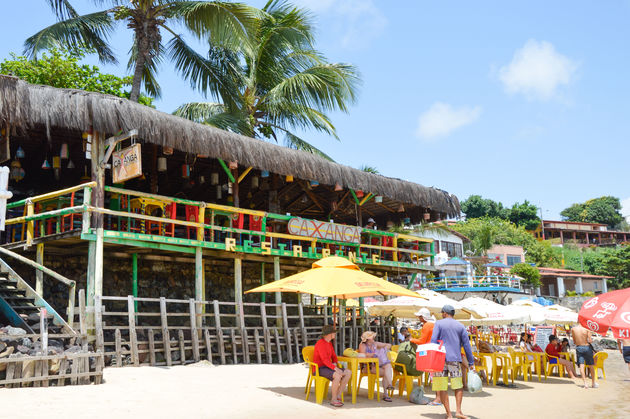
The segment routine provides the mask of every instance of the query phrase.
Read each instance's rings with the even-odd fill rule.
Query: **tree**
[[[609,196],[603,196],[603,197],[592,199],[582,203],[576,203],[565,209],[560,214],[564,220],[569,221],[579,222],[598,223],[605,224],[614,229],[622,225],[624,218],[620,213],[621,207],[620,198]]]
[[[195,87],[204,92],[217,92],[222,86],[222,69],[214,66],[192,49],[172,27],[173,24],[182,26],[197,39],[205,43],[219,38],[224,45],[235,45],[247,40],[247,30],[254,25],[258,10],[244,4],[215,1],[140,0],[93,0],[98,5],[109,3],[111,8],[81,16],[70,4],[69,0],[47,0],[58,18],[58,22],[40,31],[25,41],[25,53],[30,57],[36,57],[40,51],[60,46],[71,50],[78,49],[95,51],[102,63],[117,63],[116,59],[108,41],[117,24],[122,23],[133,32],[133,42],[128,63],[129,69],[133,69],[132,86],[130,96],[131,101],[138,101],[142,83],[149,96],[160,97],[160,87],[156,78],[158,64],[166,57],[174,63],[176,69]],[[171,34],[171,39],[165,44],[163,40],[163,33]]]
[[[509,220],[518,226],[522,226],[527,230],[534,230],[540,225],[541,221],[537,214],[538,208],[527,200],[525,200],[522,204],[516,203],[513,205],[509,212]]]
[[[510,269],[510,273],[514,274],[519,276],[525,280],[525,282],[529,284],[535,288],[541,285],[540,277],[541,279],[540,272],[536,268],[526,263],[517,263]]]
[[[314,47],[314,36],[310,15],[305,11],[294,7],[283,1],[272,0],[266,4],[256,30],[250,34],[250,40],[236,51],[231,51],[218,44],[210,48],[208,61],[215,67],[223,69],[225,82],[223,88],[215,98],[221,102],[188,103],[178,108],[174,114],[199,122],[204,123],[252,137],[278,140],[279,135],[284,135],[285,143],[290,147],[318,154],[329,159],[324,153],[298,136],[294,130],[313,129],[338,138],[336,131],[326,112],[340,110],[346,113],[349,104],[355,102],[359,80],[358,71],[350,64],[330,63]]]
[[[509,215],[509,209],[503,207],[502,203],[494,201],[490,199],[485,199],[478,195],[472,195],[461,203],[461,208],[467,219],[486,217],[494,217],[504,219],[508,219]]]
[[[132,84],[132,76],[118,77],[114,75],[101,73],[100,69],[96,66],[79,64],[79,60],[84,57],[81,51],[68,52],[55,49],[50,49],[50,56],[44,53],[39,60],[30,60],[23,56],[18,56],[12,53],[10,59],[6,59],[0,63],[0,74],[12,75],[30,83],[47,85],[60,88],[71,88],[108,94],[120,97],[129,98],[130,93],[123,88]],[[139,102],[151,107],[153,99],[140,94]]]

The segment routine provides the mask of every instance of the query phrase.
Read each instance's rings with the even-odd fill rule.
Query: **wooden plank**
[[[294,339],[293,339],[295,350],[295,362],[299,363],[301,358],[300,354],[299,333],[300,333],[298,328],[294,328],[293,331],[293,335]]]
[[[42,362],[47,362],[45,361],[34,361],[34,370],[33,377],[38,378],[42,376]],[[33,387],[39,387],[41,386],[41,382],[42,381],[38,380],[33,382]]]
[[[78,383],[78,378],[77,373],[78,375],[79,360],[75,358],[75,359],[72,360],[71,371],[70,384],[73,385],[77,385]]]
[[[231,345],[233,360],[232,364],[236,364],[238,363],[237,354],[237,348],[235,331],[232,327],[230,330]]]
[[[193,351],[193,358],[195,362],[199,362],[200,360],[199,338],[197,326],[195,300],[191,298],[189,301],[190,323],[191,327],[191,335]]]
[[[276,346],[276,350],[279,364],[283,363],[282,359],[281,346],[280,338],[277,327],[272,330],[274,331],[274,335]]]
[[[255,329],[254,330],[254,340],[256,351],[255,350],[256,355],[256,359],[258,364],[261,364],[262,362],[260,347],[260,336],[257,328]]]
[[[134,299],[133,295],[128,295],[128,313],[129,331],[131,351],[132,361],[135,367],[139,366],[138,345],[137,341],[136,326],[136,321]]]
[[[170,338],[168,328],[167,316],[166,311],[166,301],[165,297],[160,297],[160,308],[161,324],[163,340],[164,353],[164,357],[166,361],[167,367],[172,365],[171,353]]]
[[[96,347],[97,351],[104,352],[104,347],[103,324],[102,317],[103,307],[101,297],[99,294],[94,297],[95,301],[95,316],[96,338]]]
[[[156,364],[155,343],[155,335],[154,337],[155,332],[154,329],[149,329],[148,333],[149,345],[150,366],[155,366]]]
[[[291,345],[291,337],[289,329],[286,304],[287,303],[283,302],[281,307],[283,327],[285,339],[285,345],[287,353],[289,363],[293,363],[293,355]]]
[[[308,344],[305,326],[303,308],[303,304],[300,300],[300,302],[298,305],[300,331],[302,335],[302,345],[303,347],[308,346]]]
[[[267,361],[267,363],[272,364],[272,355],[270,337],[270,333],[268,328],[266,310],[266,306],[264,302],[261,302],[260,305],[261,315],[263,330],[263,337],[265,346],[265,350]]]
[[[209,331],[208,329],[204,329],[204,336],[206,348],[207,360],[212,363],[212,349],[211,344]]]
[[[122,357],[122,343],[121,332],[119,328],[118,327],[115,331],[115,342],[116,362],[116,366],[119,367],[123,367],[122,362],[123,364]]]
[[[186,358],[185,353],[185,343],[183,330],[179,329],[181,330],[178,330],[178,335],[180,354],[180,361],[182,365],[185,365]]]
[[[104,365],[104,358],[101,353],[101,355],[97,357],[96,362],[95,369],[94,384],[101,384],[102,382],[102,373]]]
[[[68,360],[64,358],[64,359],[61,360],[58,374],[60,376],[57,380],[57,386],[64,386],[65,384],[66,379],[62,377],[66,374],[68,366]]]
[[[248,335],[246,330],[243,326],[240,330],[243,353],[244,362],[245,364],[249,364],[250,360],[249,359],[249,348]]]
[[[219,304],[217,300],[213,300],[213,305],[215,324],[218,346],[221,364],[226,364],[225,350],[223,333],[221,328]]]

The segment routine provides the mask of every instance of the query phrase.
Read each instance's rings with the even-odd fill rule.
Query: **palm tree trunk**
[[[137,103],[139,100],[140,91],[146,60],[148,53],[148,36],[147,32],[148,26],[146,21],[145,21],[142,28],[136,28],[136,39],[138,51],[137,52],[137,57],[135,65],[134,73],[130,95],[130,100]]]

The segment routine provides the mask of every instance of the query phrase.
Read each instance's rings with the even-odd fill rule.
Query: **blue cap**
[[[455,313],[455,308],[451,305],[447,304],[442,307],[442,312],[449,314],[453,316]]]

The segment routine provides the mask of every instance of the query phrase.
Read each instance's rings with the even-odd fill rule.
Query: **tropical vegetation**
[[[534,287],[539,287],[541,284],[540,278],[541,278],[540,272],[534,267],[529,264],[525,263],[518,263],[511,267],[510,272],[524,279],[526,283]]]
[[[470,219],[486,217],[497,218],[510,221],[518,226],[522,226],[527,230],[534,230],[540,225],[541,221],[537,214],[539,209],[527,200],[522,203],[516,203],[510,208],[504,207],[502,203],[494,201],[490,199],[485,199],[479,195],[472,195],[461,203],[462,212],[466,215],[466,219]]]
[[[138,101],[142,85],[146,93],[157,98],[160,94],[160,86],[157,80],[158,65],[166,58],[173,62],[176,70],[195,87],[203,92],[218,93],[222,87],[224,72],[212,62],[196,52],[174,28],[183,27],[194,38],[204,43],[219,42],[223,45],[234,46],[248,40],[248,31],[254,26],[259,13],[258,9],[239,3],[216,1],[141,0],[93,0],[97,6],[108,4],[108,9],[82,15],[71,5],[69,0],[47,0],[57,17],[58,22],[40,31],[25,41],[25,53],[30,58],[36,57],[39,52],[55,47],[61,47],[72,51],[76,49],[94,51],[102,63],[118,63],[109,40],[117,25],[132,30],[133,45],[129,53],[128,67],[133,73],[130,95],[131,101]]]
[[[338,138],[337,132],[327,113],[333,111],[347,112],[349,105],[356,100],[359,77],[357,69],[350,64],[330,63],[314,46],[314,30],[311,14],[284,1],[271,0],[265,5],[254,30],[250,32],[248,40],[235,49],[216,43],[209,48],[207,61],[209,66],[221,69],[223,84],[211,92],[216,102],[188,103],[176,109],[175,114],[197,121],[252,137],[277,141],[283,138],[286,146],[330,157],[299,136],[299,130],[313,129]]]
[[[627,222],[621,214],[621,203],[619,198],[610,196],[603,196],[603,197],[591,199],[583,203],[576,203],[565,209],[560,214],[564,220],[569,221],[578,222],[599,223],[604,224],[613,229],[621,229],[626,230],[628,226]]]

